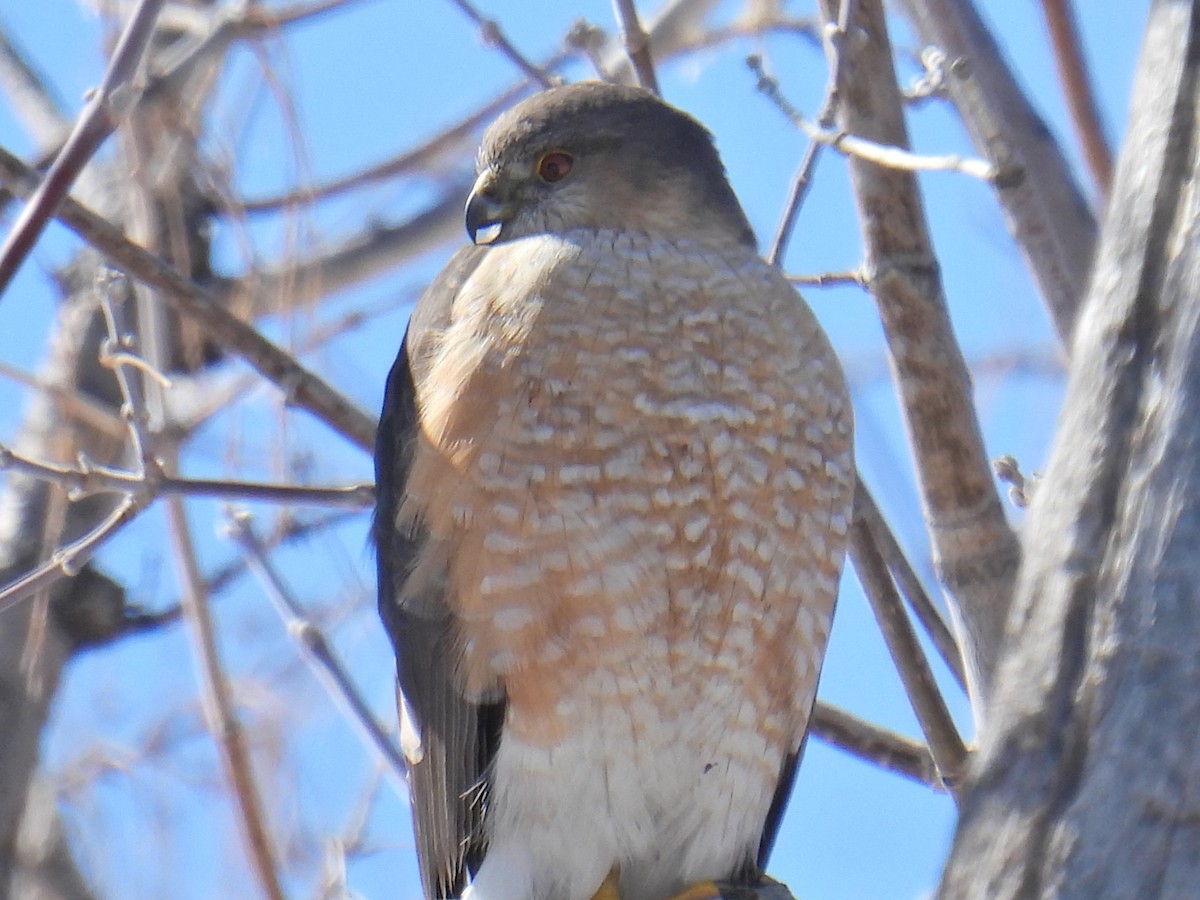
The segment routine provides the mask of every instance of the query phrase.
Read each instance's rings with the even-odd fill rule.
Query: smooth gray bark
[[[1194,2],[1161,0],[1153,6],[1134,94],[1132,117],[1087,302],[1078,321],[1065,407],[1048,469],[1036,492],[1024,541],[1025,557],[988,721],[939,897],[946,898],[1191,898],[1200,896],[1200,547],[1200,198],[1195,191],[1200,44]]]

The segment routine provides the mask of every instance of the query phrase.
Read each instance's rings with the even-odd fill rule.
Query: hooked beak
[[[483,245],[494,243],[500,236],[511,211],[508,205],[501,197],[497,186],[495,173],[486,169],[477,179],[468,199],[465,212],[465,222],[467,231],[474,244]]]

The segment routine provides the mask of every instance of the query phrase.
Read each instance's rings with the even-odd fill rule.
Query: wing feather
[[[419,431],[417,394],[428,371],[431,344],[449,324],[454,296],[481,258],[484,248],[468,247],[458,253],[425,292],[413,312],[401,349],[389,375],[377,437],[375,458],[377,494],[374,534],[377,551],[379,612],[395,649],[402,718],[408,721],[405,738],[416,843],[424,893],[431,898],[458,897],[485,852],[480,824],[487,797],[489,765],[497,747],[504,701],[480,703],[464,698],[456,679],[454,651],[457,625],[444,593],[445,578],[424,579],[418,596],[406,588],[407,579],[428,537],[418,523],[409,526],[398,521]]]

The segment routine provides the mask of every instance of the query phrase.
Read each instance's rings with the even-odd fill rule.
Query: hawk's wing
[[[417,595],[405,591],[405,583],[426,536],[420,526],[399,524],[396,518],[403,501],[418,434],[416,392],[427,373],[431,342],[449,325],[452,301],[483,255],[485,248],[467,247],[460,251],[427,289],[414,309],[400,352],[389,374],[376,442],[377,501],[374,534],[377,550],[379,611],[396,651],[402,721],[415,728],[420,747],[406,745],[417,848],[422,880],[427,897],[456,897],[466,885],[468,871],[477,868],[483,853],[480,823],[486,795],[486,771],[497,746],[504,702],[477,703],[465,698],[456,686],[454,648],[457,625],[441,589],[445,579],[436,578]]]

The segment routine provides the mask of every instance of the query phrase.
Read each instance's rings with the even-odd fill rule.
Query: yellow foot
[[[593,896],[591,900],[621,900],[618,885],[618,871],[614,868],[609,874]]]
[[[683,891],[673,896],[669,900],[721,900],[722,894],[717,884],[711,881],[702,881],[691,885]]]

